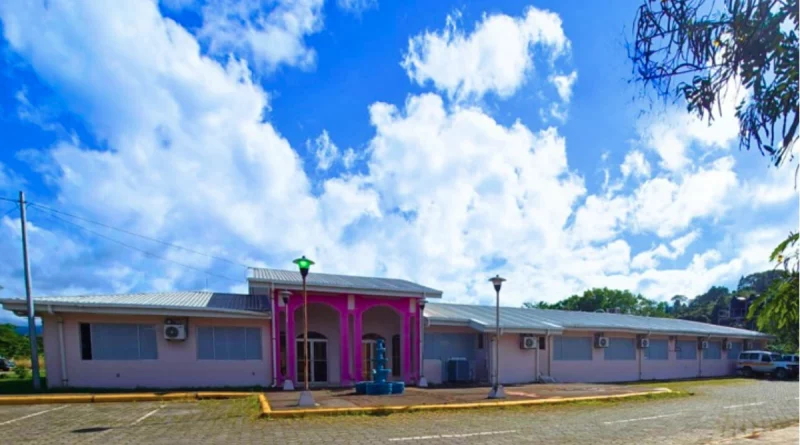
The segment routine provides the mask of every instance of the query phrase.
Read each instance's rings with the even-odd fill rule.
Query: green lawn
[[[691,392],[691,390],[699,387],[725,385],[729,385],[752,384],[756,380],[736,377],[727,377],[725,378],[714,378],[700,379],[680,380],[666,381],[644,382],[635,382],[628,384],[632,386],[639,386],[653,388],[663,387],[668,388],[673,391],[686,391]]]

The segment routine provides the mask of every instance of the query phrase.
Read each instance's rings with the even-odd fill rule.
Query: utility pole
[[[41,386],[40,381],[38,358],[38,351],[35,321],[34,306],[31,289],[31,279],[27,246],[26,215],[24,192],[20,190],[19,195],[20,216],[21,224],[23,256],[26,294],[28,310],[28,329],[31,352],[32,381],[34,390],[39,390]]]

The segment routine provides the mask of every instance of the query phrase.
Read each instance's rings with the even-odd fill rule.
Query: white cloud
[[[717,218],[723,215],[730,206],[729,194],[737,187],[737,177],[733,170],[734,162],[731,157],[722,157],[706,167],[700,167],[696,171],[681,177],[676,181],[663,177],[657,177],[642,183],[633,196],[633,226],[640,231],[652,231],[663,238],[687,227],[695,220],[706,217]]]
[[[309,68],[314,65],[316,56],[314,50],[306,46],[304,38],[320,31],[323,25],[323,18],[322,14],[323,0],[284,0],[265,2],[258,0],[208,0],[202,7],[203,24],[199,31],[199,36],[209,44],[209,49],[212,53],[221,54],[232,52],[238,55],[245,56],[254,61],[256,66],[269,72],[274,70],[281,65]]]
[[[306,141],[306,145],[309,150],[313,150],[318,162],[317,169],[324,170],[329,169],[338,157],[339,153],[338,147],[332,142],[326,129],[323,131],[314,141],[308,140]]]
[[[359,157],[356,153],[354,149],[348,147],[345,151],[342,157],[342,161],[344,166],[348,170],[352,168]]]
[[[402,63],[410,79],[421,85],[431,81],[437,90],[444,91],[453,99],[479,98],[491,91],[501,97],[509,97],[522,85],[533,68],[534,50],[540,50],[552,59],[566,52],[570,45],[563,32],[559,15],[530,6],[522,17],[513,17],[503,14],[485,15],[471,34],[466,35],[457,23],[461,16],[457,13],[447,17],[445,29],[440,32],[425,32],[410,38],[407,52]]]
[[[643,152],[636,150],[634,150],[626,154],[624,161],[620,167],[621,172],[624,178],[626,178],[632,175],[636,177],[647,178],[651,175],[651,168],[649,163],[645,158]]]
[[[614,237],[620,233],[627,218],[630,210],[630,201],[624,197],[606,197],[589,195],[583,206],[579,207],[575,214],[575,220],[571,230],[575,242],[595,242],[604,241]]]
[[[689,245],[693,243],[698,238],[700,234],[699,230],[695,230],[683,236],[675,239],[670,242],[668,246],[663,243],[652,249],[636,255],[631,262],[631,267],[635,269],[652,269],[658,267],[660,258],[670,259],[674,260],[683,255]]]
[[[367,10],[378,7],[378,0],[337,0],[337,5],[346,11],[351,12],[355,14],[360,14]]]
[[[559,96],[563,102],[568,103],[570,102],[572,94],[572,89],[574,84],[577,79],[577,71],[574,71],[568,75],[553,75],[549,77],[549,81],[555,86]]]

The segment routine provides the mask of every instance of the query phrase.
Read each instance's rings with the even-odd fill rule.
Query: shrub
[[[28,369],[22,366],[17,366],[13,370],[18,379],[24,379],[28,377],[28,373],[29,373]]]

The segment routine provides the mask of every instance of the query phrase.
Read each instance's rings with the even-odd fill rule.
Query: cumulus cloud
[[[306,144],[307,148],[314,153],[318,162],[317,169],[326,170],[330,168],[339,155],[339,149],[331,140],[327,131],[325,129],[313,142],[307,139]]]
[[[337,0],[337,5],[344,10],[358,15],[369,9],[378,8],[378,0]]]
[[[645,159],[644,155],[641,151],[635,150],[626,154],[624,161],[620,166],[620,170],[624,178],[631,176],[645,178],[650,177],[651,169],[649,162]]]
[[[569,103],[572,95],[572,88],[577,79],[577,71],[573,71],[568,75],[553,75],[549,77],[549,81],[554,85],[561,100],[566,103]]]
[[[631,261],[631,267],[635,269],[652,269],[658,267],[660,258],[673,260],[683,255],[689,245],[693,243],[700,235],[699,230],[694,230],[685,235],[670,241],[669,246],[663,243],[652,249],[637,254]]]
[[[410,79],[421,85],[431,82],[437,90],[445,92],[454,99],[480,98],[491,91],[501,97],[511,96],[525,81],[534,68],[533,61],[534,51],[540,51],[551,59],[565,53],[569,47],[569,42],[564,34],[560,17],[555,13],[531,7],[520,17],[513,17],[503,14],[486,15],[477,23],[472,33],[467,34],[459,26],[460,13],[447,16],[445,28],[441,32],[430,31],[411,37],[402,65]]]
[[[202,12],[203,23],[198,33],[203,40],[208,42],[210,51],[217,54],[224,55],[231,53],[244,56],[253,61],[258,68],[270,72],[282,65],[308,68],[314,65],[316,56],[314,50],[306,45],[304,37],[321,31],[323,24],[323,0],[282,0],[274,2],[265,2],[258,0],[208,0],[203,3]]]

